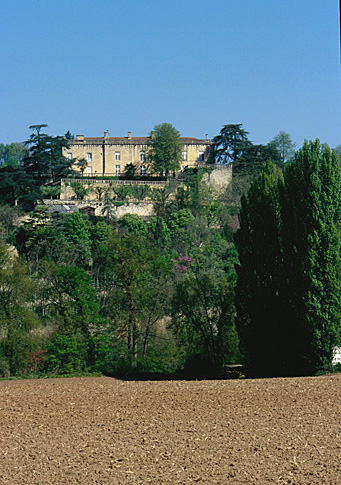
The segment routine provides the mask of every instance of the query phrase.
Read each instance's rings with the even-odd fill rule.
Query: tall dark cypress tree
[[[340,229],[341,215],[340,173],[337,154],[317,140],[306,144],[296,154],[294,162],[285,168],[283,180],[276,181],[272,167],[267,167],[253,185],[243,202],[240,217],[241,228],[236,235],[236,243],[239,254],[238,281],[236,292],[237,326],[250,373],[258,375],[296,375],[311,374],[330,367],[334,347],[340,343],[341,317],[340,311],[341,267],[340,253],[341,241]]]
[[[243,197],[240,218],[240,229],[236,234],[236,245],[238,250],[240,263],[237,267],[238,282],[236,290],[237,328],[240,336],[242,349],[245,356],[249,375],[270,375],[279,371],[280,356],[278,350],[278,342],[282,340],[280,320],[278,312],[281,258],[279,235],[279,211],[277,185],[279,173],[274,164],[269,164],[263,170],[258,178],[253,182],[246,197]]]
[[[281,294],[282,306],[282,316],[287,329],[287,338],[285,344],[287,351],[286,365],[288,374],[310,374],[327,368],[331,364],[333,349],[340,336],[340,324],[341,320],[340,307],[340,217],[341,213],[340,174],[337,155],[318,141],[307,143],[297,152],[294,163],[287,167],[284,174],[284,182],[280,188],[281,224],[281,236],[284,266],[282,279],[283,285]]]

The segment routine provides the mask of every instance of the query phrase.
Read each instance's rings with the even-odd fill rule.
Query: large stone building
[[[74,139],[70,141],[68,149],[64,149],[64,155],[69,158],[76,159],[74,169],[80,172],[80,166],[76,163],[81,159],[86,159],[86,166],[83,167],[84,175],[93,176],[101,176],[105,175],[118,176],[124,174],[125,168],[128,164],[134,164],[137,169],[136,175],[145,175],[147,169],[146,162],[146,154],[148,150],[148,137],[132,137],[129,131],[127,137],[109,137],[108,132],[104,132],[104,137],[86,137],[79,135]],[[180,137],[183,144],[183,158],[181,168],[188,167],[194,167],[207,160],[210,145],[210,141],[207,134],[205,139],[200,139],[188,137]]]

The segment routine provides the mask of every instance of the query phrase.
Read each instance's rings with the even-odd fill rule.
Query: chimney
[[[204,135],[206,136],[206,140],[208,141],[209,140],[208,135],[209,134]]]
[[[108,139],[109,135],[109,130],[105,130],[107,131],[104,131],[104,138],[107,139]]]
[[[131,140],[131,131],[128,131],[128,140]]]

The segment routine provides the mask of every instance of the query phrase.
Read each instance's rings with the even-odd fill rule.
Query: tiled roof
[[[132,138],[124,137],[110,137],[106,138],[100,137],[84,137],[84,141],[79,139],[70,140],[71,144],[73,143],[77,143],[81,142],[86,143],[102,143],[104,139],[113,144],[142,144],[144,145],[148,143],[150,137],[130,137]],[[209,144],[211,141],[204,139],[200,139],[192,137],[181,137],[181,141],[185,144]]]

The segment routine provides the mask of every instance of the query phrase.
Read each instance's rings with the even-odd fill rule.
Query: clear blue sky
[[[224,124],[242,123],[254,143],[266,143],[281,130],[288,132],[299,146],[307,139],[319,138],[333,147],[341,143],[340,69],[338,0],[91,0],[0,0],[1,80],[0,144],[26,140],[30,136],[29,125],[47,123],[51,135],[63,134],[67,131],[88,136],[103,136],[103,131],[109,128],[110,136],[125,136],[129,129],[133,136],[145,136],[159,123],[170,122],[185,136],[204,137],[207,132],[210,138],[216,135]]]

